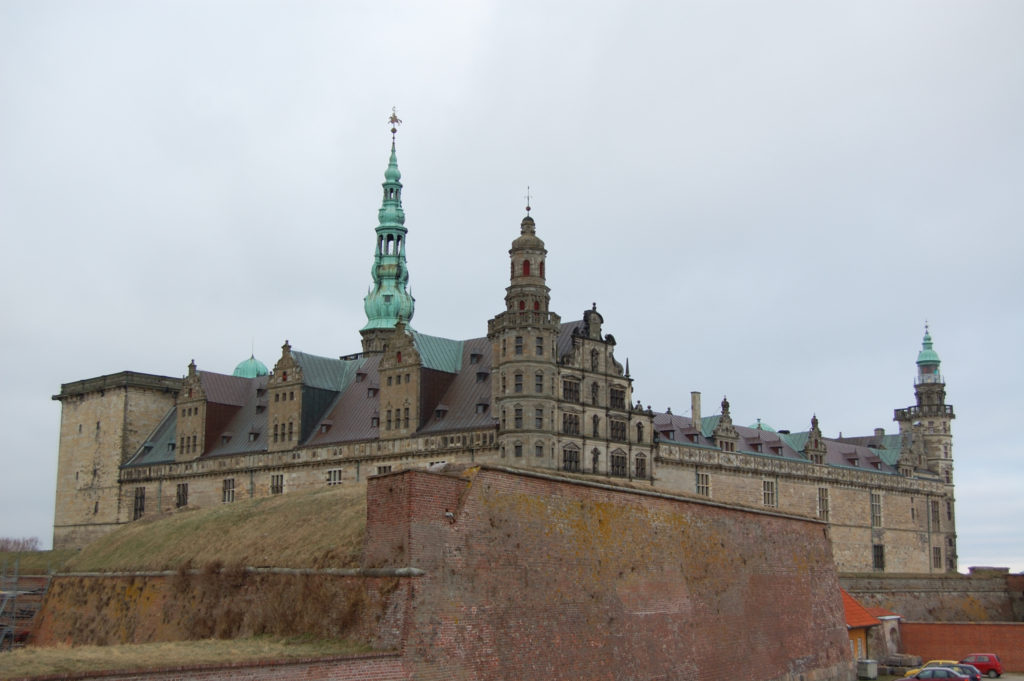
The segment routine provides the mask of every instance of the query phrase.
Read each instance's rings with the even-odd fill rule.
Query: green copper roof
[[[424,368],[451,373],[459,373],[462,363],[463,341],[459,341],[413,332],[413,338],[416,349],[419,354]]]
[[[917,365],[938,365],[941,363],[938,355],[932,348],[933,342],[926,324],[925,334],[922,343],[922,350],[918,353]]]
[[[364,307],[368,321],[362,330],[385,328],[392,328],[400,321],[408,324],[414,313],[414,299],[407,287],[409,277],[405,254],[405,247],[407,230],[404,225],[405,216],[401,201],[401,174],[398,168],[395,145],[393,140],[389,162],[385,175],[382,204],[378,213],[379,223],[376,229],[377,239],[374,261],[371,270],[373,282],[367,295],[364,299]]]
[[[255,378],[261,376],[265,376],[269,374],[268,368],[265,364],[251,356],[251,357],[238,364],[234,369],[233,376],[247,378]]]

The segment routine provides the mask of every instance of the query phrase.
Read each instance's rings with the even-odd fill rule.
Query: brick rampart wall
[[[368,481],[368,546],[381,536],[392,550],[375,558],[404,561],[427,572],[415,585],[407,621],[406,660],[418,679],[658,679],[662,678],[851,680],[853,672],[838,585],[825,525],[815,522],[520,473],[486,468],[469,471],[465,480],[415,470]]]
[[[996,653],[1000,658],[1006,672],[1024,672],[1024,623],[942,623],[902,622],[901,629],[903,652],[920,656],[924,659],[960,659],[972,653]]]

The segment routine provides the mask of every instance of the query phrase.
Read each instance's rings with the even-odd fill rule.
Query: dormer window
[[[225,445],[229,443],[232,437],[231,434],[222,434],[221,439],[221,445]]]
[[[258,439],[259,433],[259,431],[255,430],[253,430],[249,432],[248,437],[248,441],[250,442],[254,442]]]
[[[470,364],[479,364],[482,358],[482,355],[478,353],[470,353]]]
[[[487,412],[489,406],[488,403],[476,403],[476,414],[483,414]]]
[[[367,375],[365,372],[358,372],[356,375],[356,382],[360,383],[364,381]]]
[[[476,382],[478,383],[485,382],[490,374],[485,371],[480,371],[476,373]]]

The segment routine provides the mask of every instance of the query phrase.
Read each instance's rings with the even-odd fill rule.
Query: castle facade
[[[816,518],[827,523],[836,564],[844,572],[943,573],[957,568],[951,422],[939,360],[927,328],[917,362],[914,405],[894,411],[899,433],[826,439],[813,416],[806,431],[774,430],[760,423],[747,428],[734,424],[725,398],[716,413],[704,417],[700,393],[691,393],[691,416],[655,412],[634,400],[631,372],[615,358],[616,343],[595,305],[567,323],[549,308],[545,248],[528,209],[509,251],[510,268],[503,309],[488,321],[486,336],[462,341],[427,335],[413,329],[414,301],[409,291],[401,176],[393,140],[383,191],[372,271],[373,286],[363,302],[367,317],[359,353],[328,358],[299,352],[286,341],[272,371],[252,356],[230,375],[201,370],[192,361],[183,379],[127,371],[65,384],[54,398],[62,405],[53,547],[77,547],[125,523],[151,515],[324,486],[364,484],[368,476],[439,463],[484,463],[553,470],[644,485],[666,493]]]

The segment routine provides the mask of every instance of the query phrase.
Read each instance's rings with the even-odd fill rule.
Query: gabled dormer
[[[816,415],[812,415],[811,426],[804,449],[804,453],[810,463],[819,464],[825,464],[827,452],[824,439],[822,435]]]
[[[180,461],[192,460],[200,456],[205,449],[206,413],[207,409],[206,394],[195,362],[193,359],[188,366],[188,372],[183,381],[183,385],[176,402],[177,416],[175,460]]]
[[[713,432],[713,436],[715,445],[725,452],[735,452],[740,439],[739,434],[733,425],[730,412],[730,404],[724,396],[721,405],[722,411],[717,424]]]
[[[302,369],[292,353],[290,343],[286,340],[282,348],[282,355],[275,365],[267,386],[268,419],[267,424],[268,448],[271,452],[288,450],[297,446],[302,438],[301,428],[303,373]]]

